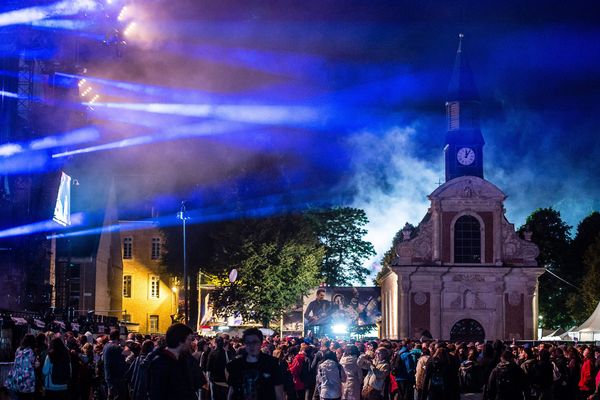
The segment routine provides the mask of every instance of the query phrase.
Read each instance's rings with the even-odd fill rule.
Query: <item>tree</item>
[[[386,252],[383,257],[381,262],[382,268],[378,273],[374,280],[375,286],[381,286],[382,278],[388,273],[393,262],[396,257],[396,248],[404,239],[403,231],[409,228],[411,233],[410,238],[415,238],[418,232],[416,228],[411,224],[407,222],[404,227],[397,232],[393,238],[391,247]]]
[[[573,262],[573,265],[569,272],[569,278],[573,280],[575,283],[579,284],[586,271],[586,267],[584,262],[584,258],[587,250],[594,242],[597,237],[600,233],[600,213],[595,211],[582,220],[577,226],[576,234],[572,242],[572,249],[571,253]]]
[[[245,321],[256,321],[266,326],[295,305],[299,297],[307,295],[310,290],[318,285],[319,268],[323,258],[324,250],[315,238],[310,226],[302,216],[290,215],[256,220],[241,220],[229,222],[219,231],[214,233],[215,248],[211,262],[211,270],[218,271],[215,275],[216,289],[211,293],[210,298],[216,314],[224,317],[240,314]],[[228,274],[232,268],[238,269],[238,279],[233,283],[229,283]]]
[[[364,267],[364,262],[376,254],[373,245],[363,239],[367,232],[364,226],[369,222],[364,210],[347,207],[308,212],[307,216],[318,239],[325,249],[325,254],[320,270],[321,280],[329,286],[343,286],[352,285],[357,282],[364,284],[369,273],[368,268]]]
[[[562,220],[560,213],[552,208],[536,209],[528,218],[524,226],[520,227],[518,232],[522,237],[524,232],[528,230],[532,232],[531,240],[538,246],[540,253],[537,259],[539,265],[548,269],[557,275],[563,277],[568,276],[569,265],[568,258],[570,239],[569,234],[571,227]],[[573,323],[573,317],[564,305],[567,298],[573,292],[573,288],[547,273],[539,277],[539,297],[538,301],[540,313],[543,317],[544,324],[546,328],[570,327]]]
[[[569,271],[565,271],[565,276],[576,285],[580,287],[581,291],[574,291],[570,293],[567,301],[567,305],[576,324],[582,323],[590,314],[589,308],[591,300],[580,292],[593,293],[593,285],[596,280],[591,269],[590,264],[585,261],[588,249],[593,245],[596,238],[600,233],[600,213],[596,212],[592,212],[578,224],[576,234],[571,246],[570,257],[570,266]]]
[[[587,249],[584,256],[584,263],[587,268],[587,271],[582,281],[581,290],[581,297],[583,305],[582,310],[583,318],[586,318],[592,314],[600,301],[600,234],[597,235],[595,240]]]

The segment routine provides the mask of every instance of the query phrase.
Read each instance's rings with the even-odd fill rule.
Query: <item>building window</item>
[[[151,259],[156,260],[160,259],[161,243],[160,238],[156,237],[155,236],[152,240],[151,255]]]
[[[481,229],[479,221],[475,217],[468,215],[464,215],[457,220],[454,227],[454,263],[481,263]]]
[[[131,298],[132,280],[132,276],[130,275],[124,275],[123,278],[123,297],[127,298]]]
[[[132,246],[133,238],[131,237],[126,237],[124,238],[123,239],[123,259],[132,259]]]
[[[150,278],[150,298],[153,298],[158,299],[160,296],[160,280],[159,276],[153,275]]]
[[[159,316],[157,315],[150,315],[149,318],[149,332],[152,333],[157,333],[159,330]]]

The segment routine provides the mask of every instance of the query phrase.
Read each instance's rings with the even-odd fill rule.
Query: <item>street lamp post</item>
[[[181,209],[177,216],[182,221],[183,243],[183,271],[184,303],[184,322],[187,326],[189,323],[189,305],[188,301],[189,297],[189,286],[188,279],[187,262],[186,239],[186,220],[190,218],[186,216],[186,210],[185,203],[183,200],[181,204]]]

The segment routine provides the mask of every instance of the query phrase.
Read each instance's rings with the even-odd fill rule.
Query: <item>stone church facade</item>
[[[525,239],[520,238],[513,225],[505,217],[504,203],[506,196],[500,189],[483,178],[483,137],[479,128],[479,97],[467,62],[459,44],[453,75],[446,104],[448,124],[445,147],[446,182],[429,195],[430,206],[425,216],[414,231],[407,225],[403,231],[403,240],[396,248],[396,257],[382,283],[382,309],[381,336],[393,339],[430,337],[449,340],[533,339],[537,330],[537,279],[545,271],[537,265],[538,248],[530,239],[531,234],[525,233]]]

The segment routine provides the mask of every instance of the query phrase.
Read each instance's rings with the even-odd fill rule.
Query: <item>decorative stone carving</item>
[[[417,292],[414,296],[414,300],[415,304],[420,306],[424,305],[427,301],[427,297],[425,293],[421,292]]]
[[[433,227],[433,219],[429,218],[426,222],[421,223],[418,228],[419,232],[417,236],[410,240],[406,240],[398,244],[396,248],[396,252],[400,258],[408,261],[408,259],[417,258],[419,263],[432,260]],[[409,263],[413,263],[411,259]]]
[[[511,263],[512,260],[522,260],[521,262],[525,265],[538,265],[535,259],[539,254],[539,250],[536,245],[532,242],[527,241],[520,238],[515,231],[514,224],[508,223],[505,219],[502,224],[503,257],[504,261]]]
[[[484,309],[486,308],[486,304],[480,299],[478,294],[473,292],[469,290],[467,290],[464,294],[465,301],[464,302],[464,308],[469,309]]]
[[[511,306],[517,306],[521,304],[521,295],[520,293],[515,291],[511,291],[508,296],[508,301]]]
[[[454,300],[450,303],[450,307],[453,308],[462,308],[462,299],[460,295],[458,295],[455,300]]]
[[[453,276],[452,280],[456,282],[484,282],[485,280],[486,279],[482,276],[477,274],[458,274]]]
[[[429,197],[431,200],[440,198],[447,199],[451,198],[460,199],[496,199],[503,201],[506,197],[496,186],[485,180],[480,178],[471,176],[472,177],[463,177],[454,179],[451,181],[447,182],[434,191]]]

